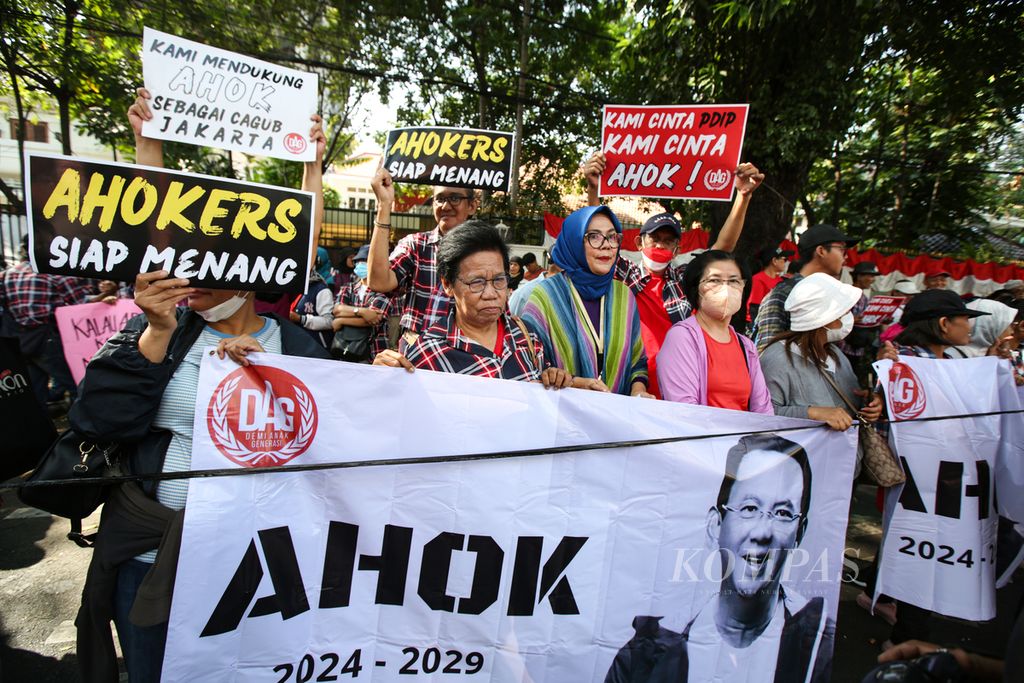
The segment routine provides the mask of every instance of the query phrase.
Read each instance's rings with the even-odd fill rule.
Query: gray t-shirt
[[[844,403],[814,364],[800,356],[797,345],[793,343],[791,353],[781,341],[767,347],[760,356],[760,362],[776,415],[800,418],[808,418],[807,409],[812,406],[831,407],[845,407]],[[837,355],[834,371],[830,373],[838,385],[855,406],[860,406],[861,402],[854,392],[859,389],[858,381],[846,356],[833,345]]]

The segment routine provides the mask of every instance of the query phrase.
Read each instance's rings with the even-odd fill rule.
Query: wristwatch
[[[361,310],[357,307],[354,307],[353,312],[354,310],[354,315],[358,316],[360,311]]]

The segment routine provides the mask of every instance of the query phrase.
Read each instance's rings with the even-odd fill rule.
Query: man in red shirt
[[[522,258],[522,263],[524,270],[523,281],[532,281],[538,278],[543,271],[537,260],[536,254],[527,251]]]
[[[756,316],[757,308],[774,286],[780,282],[788,266],[788,259],[794,255],[795,251],[782,249],[781,246],[773,248],[769,247],[762,251],[759,258],[759,262],[764,263],[765,267],[751,278],[751,290],[748,301],[747,320],[748,324]]]

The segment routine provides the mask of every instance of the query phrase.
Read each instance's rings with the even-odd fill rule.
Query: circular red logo
[[[294,154],[300,154],[305,151],[307,144],[305,138],[301,134],[292,132],[286,135],[284,139],[284,146],[286,150]]]
[[[726,188],[732,180],[732,173],[723,168],[717,168],[715,169],[709,169],[704,176],[704,183],[707,188],[712,191],[718,191]]]
[[[889,380],[889,391],[895,419],[911,419],[917,417],[926,409],[926,399],[922,383],[917,376],[907,364],[900,362],[895,362],[890,369]]]
[[[251,366],[238,368],[223,379],[215,391],[208,408],[207,423],[211,439],[220,452],[235,463],[247,467],[264,467],[284,464],[305,452],[311,444],[317,428],[317,407],[308,388],[296,377],[282,370],[269,366]]]

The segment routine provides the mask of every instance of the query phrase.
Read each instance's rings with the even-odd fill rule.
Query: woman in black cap
[[[369,245],[363,245],[351,256],[352,268],[352,280],[340,288],[332,311],[334,316],[332,326],[335,333],[330,352],[335,358],[346,361],[368,363],[381,351],[388,347],[388,317],[392,301],[389,296],[370,290],[367,283],[367,262],[369,254]]]
[[[900,321],[904,328],[896,338],[896,348],[889,343],[879,352],[879,359],[897,360],[898,354],[928,358],[958,358],[964,355],[949,351],[950,347],[966,345],[970,342],[971,332],[970,318],[989,314],[967,308],[960,297],[951,290],[931,289],[917,295],[907,303]]]
[[[962,354],[950,350],[952,346],[966,345],[970,342],[971,332],[970,318],[989,314],[984,312],[968,309],[959,296],[951,290],[931,289],[917,295],[907,303],[901,321],[905,328],[896,338],[897,348],[888,342],[879,354],[879,359],[886,358],[897,362],[899,355],[938,359],[963,358]],[[931,611],[897,600],[896,618],[889,641],[883,643],[883,650],[909,640],[929,640],[930,632]]]

